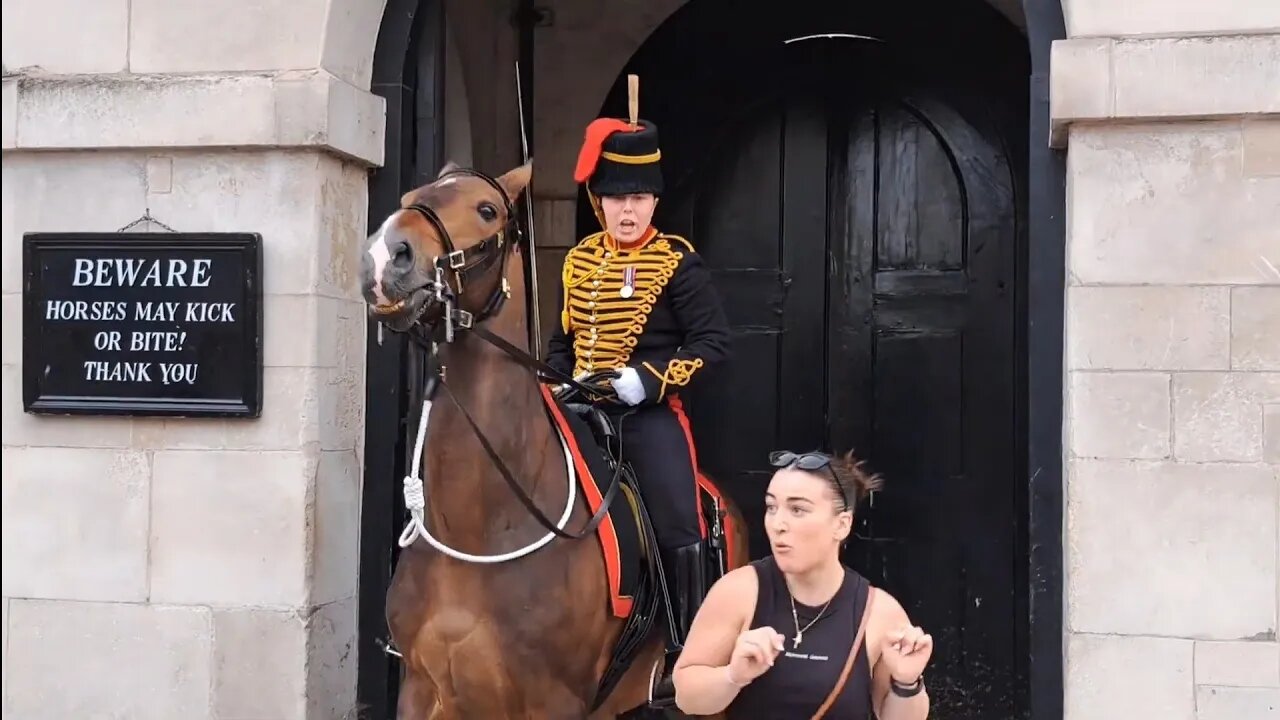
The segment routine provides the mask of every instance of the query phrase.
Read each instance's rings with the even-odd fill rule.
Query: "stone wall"
[[[178,0],[6,0],[3,9],[3,407],[3,714],[13,718],[126,717],[138,720],[184,718],[344,718],[355,706],[357,552],[363,432],[365,311],[356,291],[357,248],[367,232],[367,169],[383,160],[383,101],[367,92],[382,2],[340,0],[213,3]],[[260,231],[264,244],[264,405],[260,420],[53,418],[23,414],[21,394],[21,234],[32,231],[115,231],[147,211],[179,231]]]
[[[1259,720],[1280,713],[1280,572],[1280,127],[1280,5],[1260,0],[1224,2],[1068,0],[1065,4],[1070,38],[1056,45],[1051,69],[1055,139],[1068,150],[1067,431],[1067,716],[1071,720],[1146,717],[1180,720]]]

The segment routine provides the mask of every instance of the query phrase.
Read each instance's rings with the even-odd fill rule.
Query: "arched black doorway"
[[[386,594],[399,551],[396,539],[406,511],[398,478],[405,476],[412,447],[406,424],[418,403],[423,354],[399,334],[387,332],[379,335],[376,323],[369,322],[367,342],[365,439],[359,570],[357,649],[359,717],[372,719],[393,718],[400,677],[399,660],[386,652],[388,633],[385,617]],[[373,233],[386,217],[397,208],[401,194],[430,180],[443,162],[444,30],[443,3],[436,0],[388,0],[376,44],[371,91],[386,100],[385,163],[369,176],[369,232]]]
[[[1033,82],[1033,54],[1047,56],[1045,7],[1028,16],[1031,41],[983,2],[844,3],[800,0],[787,4],[693,0],[665,22],[633,57],[605,101],[602,114],[625,115],[625,73],[641,75],[641,113],[661,128],[668,191],[656,218],[661,229],[689,236],[711,264],[735,328],[735,362],[692,397],[691,408],[702,462],[730,488],[752,520],[759,519],[768,448],[855,447],[890,483],[863,511],[845,560],[894,594],[939,641],[929,680],[937,718],[1061,717],[1061,618],[1044,601],[1061,603],[1060,532],[1061,495],[1044,484],[1060,482],[1060,449],[1046,433],[1061,424],[1060,381],[1029,372],[1032,333],[1061,332],[1061,281],[1033,289],[1031,278],[1043,281],[1054,258],[1061,273],[1062,225],[1042,209],[1062,171],[1032,142],[1043,98]],[[1038,360],[1060,368],[1061,341],[1036,349]],[[580,235],[598,227],[584,198],[579,213]],[[833,32],[870,37],[787,40]],[[754,554],[765,552],[763,534],[755,521]],[[1031,238],[1057,246],[1032,250]]]

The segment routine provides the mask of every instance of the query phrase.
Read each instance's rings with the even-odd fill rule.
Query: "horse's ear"
[[[450,172],[458,170],[459,166],[453,161],[447,161],[437,174],[437,180]]]
[[[527,163],[509,171],[497,179],[511,201],[514,202],[527,187],[531,179],[533,162],[531,158]]]

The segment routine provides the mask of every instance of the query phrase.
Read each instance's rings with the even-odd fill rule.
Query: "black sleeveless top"
[[[770,626],[784,636],[784,651],[777,656],[774,666],[741,690],[726,711],[727,720],[809,720],[834,688],[845,665],[865,609],[870,585],[861,575],[847,568],[844,581],[820,618],[809,626],[822,609],[796,603],[793,618],[791,597],[782,573],[771,555],[753,563],[759,582],[756,608],[750,625],[751,629]],[[825,715],[823,720],[871,720],[871,675],[864,641],[842,692]],[[795,646],[796,625],[795,616],[804,630],[800,647]]]

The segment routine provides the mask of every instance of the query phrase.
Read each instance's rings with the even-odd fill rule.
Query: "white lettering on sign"
[[[146,260],[138,258],[75,258],[72,283],[73,287],[208,287],[210,282],[210,268],[213,260],[207,258],[194,259],[190,263],[182,259],[163,259]]]
[[[186,307],[186,314],[185,318],[187,322],[234,322],[233,310],[235,303],[218,302],[214,303],[206,302],[189,302]]]
[[[105,382],[153,382],[149,372],[152,362],[120,362],[98,361],[84,361],[85,380]]]

